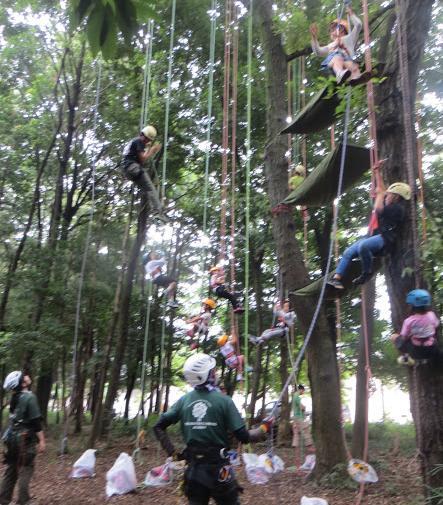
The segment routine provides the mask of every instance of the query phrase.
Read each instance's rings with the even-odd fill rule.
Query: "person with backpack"
[[[247,430],[244,422],[231,397],[220,392],[216,384],[215,359],[204,353],[194,353],[184,364],[183,373],[186,380],[194,389],[182,397],[165,413],[160,418],[154,427],[154,433],[168,456],[178,459],[186,459],[187,467],[184,478],[184,490],[190,505],[208,505],[211,496],[218,505],[239,505],[239,487],[229,459],[229,437],[232,433],[241,443],[247,443],[265,440],[273,425],[273,418],[265,419],[257,429]],[[166,431],[169,426],[180,422],[181,430],[186,446],[182,453],[177,452]]]
[[[145,162],[159,152],[161,148],[161,144],[153,144],[158,132],[155,127],[151,125],[147,125],[141,131],[138,137],[131,139],[126,145],[123,151],[123,159],[120,165],[124,176],[135,183],[140,189],[146,193],[150,208],[157,220],[164,223],[168,223],[168,219],[163,212],[163,207],[161,203],[156,189],[147,171],[143,166]]]
[[[2,438],[6,447],[5,458],[6,468],[0,486],[0,505],[8,505],[11,501],[15,485],[18,484],[18,498],[16,504],[21,505],[30,505],[29,485],[34,471],[34,462],[37,451],[44,452],[46,447],[44,433],[42,427],[42,418],[36,396],[30,391],[31,379],[27,374],[21,371],[12,371],[6,378],[3,386],[6,391],[11,391],[12,395],[10,403],[10,416],[9,425]]]
[[[421,289],[414,289],[407,294],[406,303],[411,306],[411,315],[404,320],[400,334],[395,333],[391,336],[391,340],[395,346],[402,354],[398,360],[400,364],[414,365],[416,360],[434,360],[439,358],[440,354],[438,347],[436,335],[437,329],[440,323],[439,319],[431,308],[432,299],[430,294],[427,290]]]

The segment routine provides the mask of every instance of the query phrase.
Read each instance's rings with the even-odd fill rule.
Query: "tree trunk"
[[[362,324],[360,330],[358,348],[358,357],[356,379],[356,391],[355,414],[352,438],[352,446],[351,453],[354,458],[364,459],[365,429],[368,413],[368,394],[366,382],[366,377],[367,373],[366,366],[366,352],[365,339],[363,325],[363,317],[361,318]],[[370,363],[372,338],[373,338],[374,323],[375,287],[375,277],[364,286],[365,292],[365,307],[367,327],[369,362]],[[362,308],[362,317],[363,315],[363,306]]]
[[[339,379],[335,345],[329,334],[325,313],[321,313],[307,350],[313,400],[313,429],[317,453],[316,476],[319,477],[331,470],[337,463],[343,463],[347,460],[341,423],[341,408]],[[265,171],[267,179],[269,200],[272,208],[281,203],[288,194],[286,153],[287,146],[286,139],[278,134],[285,127],[286,103],[285,77],[287,71],[286,56],[283,51],[279,35],[274,30],[272,24],[273,15],[272,3],[265,0],[258,0],[256,4],[256,14],[261,34],[266,68],[267,106],[267,134],[268,140],[265,150]],[[295,238],[295,226],[292,212],[274,213],[272,221],[273,232],[283,284],[283,291],[292,291],[309,283],[308,274],[304,265],[301,250]],[[297,314],[302,329],[305,333],[311,321],[316,300],[297,297],[292,297],[291,301]]]
[[[430,498],[433,488],[443,487],[443,471],[435,472],[436,465],[443,463],[443,368],[429,364],[412,369],[410,376],[410,386],[411,408],[416,427],[417,441],[426,493],[430,499],[429,504],[436,505],[439,498]],[[402,98],[398,60],[398,47],[396,39],[387,58],[387,64],[385,72],[388,77],[377,89],[376,102],[378,106],[377,129],[380,158],[388,158],[384,168],[384,175],[388,183],[399,181],[408,181],[407,172],[405,134],[402,110]],[[398,332],[401,328],[402,322],[409,313],[405,301],[407,292],[416,287],[412,276],[414,249],[412,235],[412,222],[409,214],[398,239],[395,252],[386,260],[385,273],[391,305],[393,327]],[[404,30],[408,52],[408,69],[411,101],[416,95],[416,86],[419,68],[422,60],[425,42],[430,28],[433,0],[423,0],[419,2],[412,0],[401,0],[400,4],[406,23]],[[408,103],[412,118],[414,118],[414,103]],[[413,156],[415,174],[417,174],[417,157]],[[412,145],[416,146],[415,131]],[[416,205],[414,198],[410,204]]]

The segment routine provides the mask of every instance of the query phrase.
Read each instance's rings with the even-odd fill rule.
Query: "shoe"
[[[243,374],[239,373],[238,373],[236,377],[236,381],[239,382],[243,381]]]
[[[327,282],[327,285],[331,286],[336,289],[343,290],[344,288],[343,284],[342,283],[339,279],[333,278]]]
[[[188,330],[186,333],[187,336],[191,338],[195,337],[194,336],[194,331],[192,330]]]
[[[239,314],[243,314],[245,310],[243,307],[239,306],[234,309],[233,310],[234,313]]]
[[[352,86],[355,86],[360,84],[364,84],[368,82],[371,78],[373,73],[365,71],[359,77],[349,80],[349,84]]]
[[[190,345],[190,349],[193,350],[197,349],[199,346],[200,345],[196,342],[194,342]]]
[[[167,302],[167,307],[172,308],[170,309],[175,309],[179,307],[179,305],[175,300],[171,300]]]
[[[362,285],[368,281],[371,277],[372,276],[372,272],[367,273],[363,272],[362,274],[353,280],[353,284],[356,285]]]
[[[257,345],[259,338],[255,336],[251,335],[250,336],[249,334],[248,339],[252,344]]]
[[[349,69],[345,69],[347,70],[344,70],[340,73],[336,75],[336,78],[337,84],[340,84],[347,80],[350,76],[351,75],[351,71]]]
[[[399,356],[397,360],[398,364],[402,365],[411,366],[415,365],[415,360],[412,358],[407,354],[402,354],[404,355]]]

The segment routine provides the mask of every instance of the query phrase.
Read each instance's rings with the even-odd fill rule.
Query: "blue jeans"
[[[382,235],[375,235],[370,237],[361,239],[350,246],[345,250],[335,272],[341,276],[342,276],[346,273],[351,262],[354,258],[359,257],[361,262],[362,272],[364,274],[368,274],[372,273],[373,256],[379,254],[382,250],[384,246],[384,241]]]

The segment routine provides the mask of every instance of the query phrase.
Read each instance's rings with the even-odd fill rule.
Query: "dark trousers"
[[[223,298],[229,300],[232,305],[233,308],[235,309],[239,306],[238,301],[236,297],[233,293],[229,292],[224,285],[220,285],[214,290],[216,295],[221,298]]]
[[[230,473],[227,479],[220,482],[220,477],[222,470],[221,465],[205,464],[191,464],[185,472],[185,493],[188,499],[190,505],[208,505],[210,498],[213,498],[217,505],[240,505],[239,496],[239,487],[234,475],[232,468],[230,468]]]
[[[148,174],[139,163],[134,163],[128,164],[122,166],[122,170],[125,177],[132,181],[142,190],[147,194],[148,199],[151,210],[161,213],[162,207],[157,191]]]
[[[34,470],[34,465],[33,458],[30,462],[28,458],[25,465],[19,465],[17,461],[14,461],[7,464],[5,470],[0,486],[0,505],[8,505],[11,501],[15,485],[18,481],[18,494],[17,505],[25,505],[30,501],[29,488],[30,483]]]

